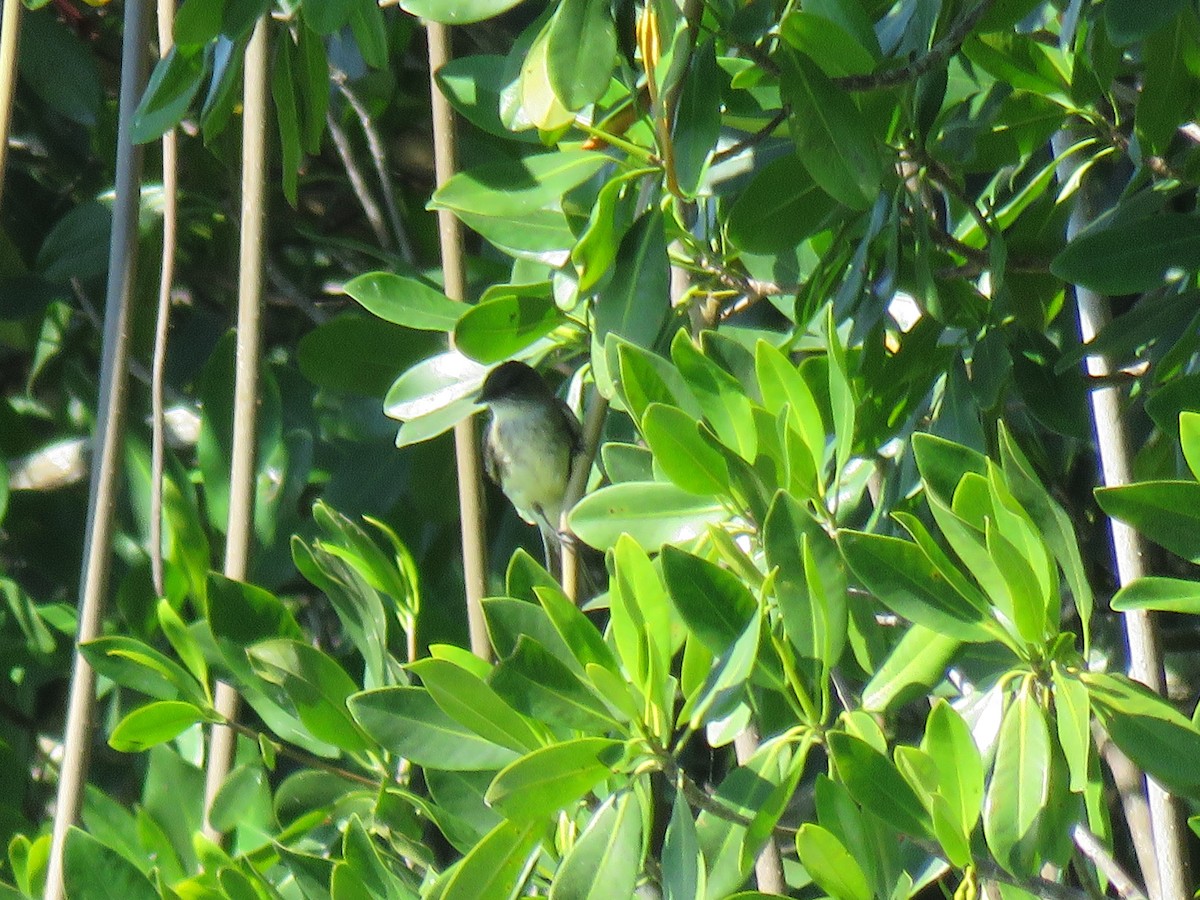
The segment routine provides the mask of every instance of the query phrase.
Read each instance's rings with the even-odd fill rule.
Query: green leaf
[[[1134,580],[1118,591],[1111,601],[1112,611],[1123,612],[1141,609],[1146,609],[1189,614],[1200,614],[1200,581],[1153,576],[1146,576]]]
[[[487,740],[521,753],[539,747],[542,742],[527,720],[511,707],[489,685],[476,675],[446,660],[426,659],[409,665],[409,669],[419,676],[432,697],[449,716]]]
[[[608,88],[617,52],[617,36],[609,0],[562,0],[550,22],[546,39],[546,62],[551,88],[566,109],[580,110],[601,97]]]
[[[157,699],[174,700],[182,696],[199,705],[206,705],[207,699],[203,687],[180,665],[160,652],[136,639],[111,634],[80,645],[80,650],[97,673],[117,683]],[[6,584],[0,580],[0,589]]]
[[[1180,444],[1185,461],[1194,478],[1200,481],[1200,413],[1189,410],[1182,410],[1179,416]],[[0,505],[0,518],[2,518],[2,505]]]
[[[256,672],[264,679],[283,688],[294,706],[299,717],[317,738],[349,752],[358,752],[369,749],[373,746],[355,724],[346,705],[347,699],[358,690],[357,685],[333,659],[309,644],[294,640],[279,639],[260,642],[246,649]]]
[[[672,359],[699,403],[705,418],[723,444],[751,464],[757,456],[757,430],[754,423],[753,406],[744,385],[698,349],[685,330],[681,329],[676,334],[671,344]]]
[[[1086,790],[1088,782],[1088,767],[1091,744],[1090,724],[1091,718],[1090,704],[1086,686],[1055,663],[1052,669],[1055,719],[1059,743],[1069,768],[1071,791],[1081,793]]]
[[[325,0],[325,2],[305,4],[303,8],[304,19],[309,26],[320,35],[327,36],[339,30],[347,24],[355,0]]]
[[[596,341],[603,343],[605,336],[612,333],[637,346],[649,347],[654,344],[670,312],[669,274],[664,219],[661,210],[654,208],[643,214],[622,238],[618,250],[612,279],[601,290],[594,303],[593,335]]]
[[[296,346],[296,359],[301,371],[308,380],[321,389],[380,399],[394,382],[398,371],[403,371],[439,349],[442,343],[435,335],[405,328],[371,317],[347,313],[322,323],[303,335]]]
[[[682,489],[703,496],[727,494],[729,490],[729,477],[728,468],[722,455],[702,440],[695,419],[679,408],[651,402],[642,419],[642,431],[646,441],[655,456],[655,461],[672,481]]]
[[[779,415],[786,406],[788,426],[799,435],[812,460],[812,469],[818,473],[822,470],[825,457],[826,433],[819,407],[807,382],[793,363],[779,350],[764,340],[758,340],[755,349],[755,366],[758,384],[764,407],[773,415]]]
[[[659,355],[626,342],[618,344],[619,376],[620,389],[631,416],[637,421],[641,421],[648,406],[655,402],[679,408],[694,418],[701,417],[700,407],[677,368]]]
[[[425,360],[409,369],[392,385],[384,399],[384,412],[390,417],[403,421],[420,418],[441,411],[454,411],[460,419],[469,412],[477,409],[475,398],[487,373],[488,368],[453,350]]]
[[[524,822],[501,822],[471,850],[455,868],[444,890],[436,896],[443,900],[502,900],[516,896],[527,874],[529,863],[542,837],[543,823],[535,820]]]
[[[502,295],[467,309],[455,325],[453,331],[453,343],[458,350],[480,363],[491,364],[511,358],[567,321],[559,310],[551,296],[528,296],[511,294]]]
[[[1121,221],[1114,225],[1085,232],[1069,242],[1051,263],[1051,272],[1066,281],[1104,294],[1128,294],[1145,292],[1161,285],[1165,276],[1171,271],[1194,272],[1200,255],[1200,217],[1182,213],[1163,213],[1152,217]]]
[[[87,129],[94,129],[105,102],[105,90],[101,81],[94,52],[66,23],[58,20],[53,9],[29,9],[29,14],[20,18],[20,52],[17,58],[21,78],[30,89],[55,112]]]
[[[253,815],[255,804],[261,801],[268,809],[270,804],[270,791],[267,780],[267,773],[259,761],[236,766],[225,778],[212,802],[209,814],[209,822],[217,832],[234,832],[243,819],[247,819]]]
[[[674,155],[674,170],[678,186],[686,198],[694,196],[701,185],[709,155],[716,143],[721,129],[721,72],[717,64],[714,40],[710,38],[699,45],[692,55],[690,66],[684,75],[676,108],[672,143]]]
[[[492,217],[508,217],[521,216],[557,204],[565,193],[586,181],[611,160],[602,153],[583,150],[565,150],[493,162],[456,174],[434,193],[428,206]]]
[[[730,210],[726,227],[730,243],[746,253],[772,255],[794,248],[819,231],[828,219],[835,206],[834,200],[816,184],[795,155],[786,155],[769,163],[757,171],[749,184],[737,197]]]
[[[215,638],[227,641],[240,648],[271,638],[303,639],[303,633],[290,611],[271,593],[257,586],[227,578],[215,572],[210,572],[208,577],[209,621]]]
[[[189,672],[199,684],[206,685],[208,680],[208,667],[202,651],[195,637],[166,598],[161,598],[157,605],[157,616],[160,626],[175,652],[188,668]]]
[[[1115,744],[1139,767],[1171,790],[1192,798],[1200,797],[1200,771],[1194,763],[1200,753],[1200,734],[1195,725],[1166,701],[1142,685],[1121,675],[1101,673],[1081,673],[1079,677],[1087,688],[1093,709]]]
[[[459,318],[471,307],[448,299],[442,292],[417,280],[386,272],[372,272],[353,278],[342,287],[344,291],[368,311],[385,320],[411,329],[452,332]]]
[[[206,74],[203,54],[194,49],[175,46],[157,63],[135,112],[132,128],[132,138],[135,143],[146,143],[157,139],[179,123],[186,114]]]
[[[828,743],[841,781],[855,801],[899,831],[919,837],[932,838],[932,828],[928,813],[913,790],[903,778],[889,759],[863,740],[841,731],[829,733]]]
[[[165,700],[151,703],[132,711],[118,723],[109,739],[109,745],[120,752],[139,752],[173,739],[189,728],[205,720],[205,712],[193,705],[184,701]]]
[[[512,133],[502,121],[499,114],[500,92],[504,85],[505,57],[498,55],[481,54],[454,58],[437,70],[435,77],[439,89],[459,114],[486,133],[516,141],[536,141],[536,135]]]
[[[949,507],[953,499],[956,488],[966,473],[973,473],[983,476],[987,474],[986,458],[978,451],[929,433],[913,434],[912,446],[918,469],[927,490],[931,496]]]
[[[355,693],[346,703],[356,721],[371,738],[387,750],[420,766],[455,771],[496,770],[513,761],[517,755],[513,750],[482,738],[446,714],[435,702],[426,690],[416,687],[396,686]]]
[[[896,704],[908,699],[914,694],[934,686],[945,676],[946,668],[961,646],[961,642],[919,625],[913,625],[905,633],[863,689],[863,708],[869,711],[886,711]]]
[[[157,900],[159,894],[141,872],[126,858],[77,827],[71,826],[66,835],[63,862],[63,879],[65,890],[73,900]]]
[[[656,482],[628,482],[605,487],[586,495],[573,509],[569,517],[570,529],[590,546],[605,549],[614,546],[621,534],[628,533],[646,549],[655,550],[665,543],[686,541],[704,533],[708,524],[724,520],[728,514],[723,505],[709,498],[699,497],[672,484]]]
[[[1103,8],[1108,35],[1113,44],[1119,47],[1127,46],[1143,39],[1178,15],[1187,5],[1186,0],[1164,0],[1148,5],[1137,0],[1107,0]]]
[[[826,75],[833,77],[870,73],[874,68],[876,60],[870,51],[859,42],[851,32],[834,20],[816,12],[793,8],[784,18],[780,27],[780,36],[793,48],[817,63]]]
[[[280,157],[284,197],[294,209],[297,205],[299,169],[302,155],[301,142],[301,129],[296,80],[292,70],[292,49],[294,45],[289,35],[283,35],[277,43],[271,81],[271,95],[274,103],[280,138]]]
[[[804,823],[796,834],[796,849],[801,863],[815,882],[829,895],[840,900],[870,900],[873,896],[865,875],[853,856],[831,832],[814,823]]]
[[[944,699],[937,699],[927,718],[925,731],[920,746],[936,766],[938,775],[938,794],[944,798],[962,832],[969,835],[979,817],[984,794],[984,770],[982,760],[967,723]]]
[[[799,158],[818,186],[850,209],[865,210],[875,202],[883,179],[883,164],[874,135],[864,116],[847,93],[839,88],[809,58],[794,52],[787,52],[781,81],[781,94],[790,104],[789,122]]]
[[[984,835],[997,861],[1007,870],[1018,875],[1032,875],[1036,866],[1038,845],[1038,824],[1050,795],[1051,746],[1045,714],[1029,686],[1021,689],[1005,713],[1000,729],[993,772],[983,809]]]
[[[562,640],[585,670],[592,665],[599,666],[614,674],[618,673],[619,668],[611,650],[596,627],[562,591],[554,588],[535,588],[534,593]]]
[[[633,896],[641,861],[642,809],[635,792],[626,790],[610,796],[599,808],[560,865],[551,884],[548,900],[603,900],[607,898]]]
[[[697,842],[696,825],[689,807],[681,791],[675,793],[670,820],[667,826],[661,855],[663,900],[691,900],[706,896],[704,862]]]
[[[449,25],[458,25],[481,21],[500,15],[518,4],[521,0],[403,0],[400,7],[411,15]]]
[[[610,765],[600,760],[621,746],[619,742],[601,738],[585,737],[541,748],[520,758],[501,771],[492,782],[486,794],[486,801],[512,821],[538,820],[571,806],[602,780],[613,773]]]
[[[858,403],[850,377],[846,357],[846,351],[836,330],[831,303],[826,314],[826,345],[828,357],[828,377],[830,409],[832,413],[836,468],[837,472],[843,472],[850,458],[854,440]]]
[[[861,532],[844,531],[839,533],[838,541],[850,567],[867,588],[887,607],[904,618],[955,639],[971,643],[995,639],[994,630],[987,626],[990,620],[970,604],[942,578],[939,571],[916,544],[895,538]]]
[[[602,701],[596,696],[557,658],[531,637],[522,635],[512,654],[497,664],[489,680],[494,690],[520,711],[553,727],[604,733],[618,725]]]
[[[664,547],[660,558],[664,579],[673,603],[691,632],[697,636],[714,655],[719,656],[743,633],[758,607],[749,590],[736,575],[708,561],[668,545]]]
[[[1200,482],[1149,481],[1109,488],[1098,488],[1095,493],[1099,505],[1105,513],[1130,525],[1152,541],[1195,563],[1200,563]]]

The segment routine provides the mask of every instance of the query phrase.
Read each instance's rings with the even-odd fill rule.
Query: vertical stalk
[[[484,540],[485,525],[478,435],[473,417],[459,423],[454,430],[468,620],[472,652],[487,660],[491,654],[482,607],[482,599],[486,590],[486,556]],[[427,35],[436,180],[438,188],[446,183],[456,172],[456,142],[452,108],[436,86],[435,73],[451,59],[449,27],[429,21],[426,25]],[[437,215],[445,295],[453,300],[464,301],[466,297],[466,282],[463,264],[463,246],[461,228],[452,212],[438,208]]]
[[[1157,871],[1143,873],[1153,900],[1186,900],[1189,896],[1183,827],[1174,798],[1159,784],[1147,776],[1146,785]],[[1121,393],[1110,378],[1112,367],[1103,355],[1091,354],[1085,360],[1087,372],[1103,386],[1091,390],[1090,401],[1099,454],[1102,482],[1106,487],[1127,484],[1133,480],[1129,437],[1121,416]],[[1165,680],[1161,655],[1151,613],[1142,609],[1122,613],[1129,654],[1129,676],[1160,694],[1164,693]],[[1119,585],[1124,586],[1147,573],[1142,536],[1126,524],[1109,518]],[[1074,288],[1082,342],[1090,342],[1111,319],[1111,309],[1107,298],[1076,284]],[[1055,155],[1063,160],[1059,165],[1059,183],[1066,183],[1082,162],[1065,152],[1076,140],[1068,128],[1056,133],[1052,142]],[[1081,187],[1066,231],[1070,240],[1095,218],[1086,181]]]
[[[90,483],[89,506],[81,578],[77,643],[83,643],[99,637],[110,570],[114,510],[118,493],[126,395],[129,333],[136,264],[143,149],[131,141],[132,118],[145,83],[147,71],[148,6],[141,0],[126,0],[124,13],[113,219],[107,283],[95,442],[95,460]],[[68,828],[77,820],[81,808],[90,749],[96,673],[75,649],[64,737],[64,757],[60,773],[45,894],[46,900],[59,900],[64,896],[63,857]]]
[[[152,430],[150,504],[150,555],[152,579],[156,595],[164,596],[164,571],[162,544],[163,514],[163,484],[165,445],[164,422],[165,418],[164,383],[178,217],[178,131],[173,127],[162,136],[163,229],[159,292],[151,373]],[[173,43],[174,0],[158,0],[157,11],[158,38],[160,57],[166,57]]]
[[[265,213],[266,125],[268,117],[267,83],[269,19],[265,16],[258,20],[245,55],[239,274],[232,452],[230,479],[230,502],[223,572],[232,580],[246,579],[252,524],[255,472],[255,438],[257,414]],[[205,834],[215,841],[220,836],[208,821],[213,801],[231,767],[236,739],[232,728],[213,726],[206,772],[205,799]],[[238,715],[239,698],[234,688],[223,682],[218,682],[214,706],[225,719],[233,721]]]
[[[17,76],[18,49],[21,12],[24,0],[3,0],[3,11],[0,20],[0,199],[2,199],[5,177],[7,169],[8,141]]]

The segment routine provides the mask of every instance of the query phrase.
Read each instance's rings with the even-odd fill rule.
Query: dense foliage
[[[154,173],[159,136],[180,125],[182,200],[167,381],[173,441],[165,477],[164,596],[150,579],[148,390],[162,190],[150,175],[142,195],[133,396],[105,635],[81,648],[99,674],[99,727],[80,824],[65,844],[69,896],[292,898],[722,897],[1101,896],[1123,867],[1160,897],[1155,857],[1173,842],[1137,816],[1146,774],[1189,807],[1200,800],[1200,733],[1193,715],[1200,559],[1200,218],[1196,214],[1200,13],[1187,0],[683,0],[406,0],[382,7],[373,0],[183,0],[171,50],[154,69],[132,127]],[[121,26],[114,11],[57,0],[25,9],[0,246],[0,827],[8,852],[0,896],[40,896],[45,880],[88,501],[83,479],[97,407],[100,307],[107,266]],[[538,366],[579,410],[606,410],[590,491],[569,516],[575,535],[607,553],[609,589],[581,610],[540,565],[533,535],[494,492],[487,524],[494,596],[483,603],[494,660],[469,653],[450,429],[470,414],[488,367],[514,357]],[[218,575],[229,507],[242,58],[254,22],[270,12],[273,149],[251,575],[243,582]],[[460,173],[434,185],[423,18],[454,24],[455,58],[434,75],[458,114]],[[235,766],[206,813],[202,779],[216,678],[244,697]],[[1125,617],[1164,610],[1164,657],[1134,663],[1168,673],[1169,699],[1128,678]],[[433,210],[450,210],[467,229],[468,304],[444,296]],[[1132,580],[1113,568],[1109,516],[1149,538],[1149,575]],[[1097,435],[1129,450],[1134,482],[1099,489]],[[1095,418],[1089,395],[1119,391],[1121,419]]]

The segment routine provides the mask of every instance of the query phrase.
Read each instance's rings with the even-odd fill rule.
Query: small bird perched
[[[581,463],[583,450],[581,425],[571,409],[553,393],[539,374],[531,367],[519,361],[509,361],[498,366],[488,374],[477,399],[488,406],[491,415],[483,439],[484,466],[489,477],[499,486],[521,516],[540,530],[549,571],[560,578],[562,544],[559,529],[566,489],[575,466]]]

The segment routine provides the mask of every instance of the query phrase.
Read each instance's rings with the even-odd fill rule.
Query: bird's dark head
[[[538,373],[525,363],[517,361],[508,361],[495,368],[488,374],[477,397],[478,401],[485,404],[501,400],[511,400],[544,398],[550,393],[548,388]]]

